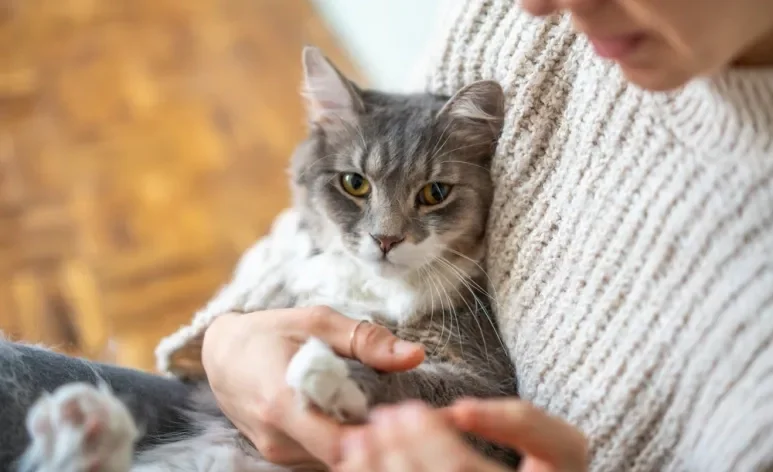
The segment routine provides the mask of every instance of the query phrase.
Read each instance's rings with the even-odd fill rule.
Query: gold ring
[[[350,347],[351,357],[355,359],[357,359],[357,357],[355,353],[355,337],[357,332],[361,325],[365,323],[369,323],[369,321],[367,320],[360,320],[355,326],[352,331],[350,335]]]

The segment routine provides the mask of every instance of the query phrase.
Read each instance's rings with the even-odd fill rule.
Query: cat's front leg
[[[298,392],[302,401],[318,408],[323,412],[342,423],[361,423],[366,419],[368,408],[368,399],[357,383],[351,378],[349,364],[334,352],[332,348],[317,338],[310,338],[293,357],[288,368],[286,379],[287,383]]]

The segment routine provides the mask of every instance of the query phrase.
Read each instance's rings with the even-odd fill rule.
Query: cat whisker
[[[442,292],[448,302],[449,306],[449,316],[451,321],[451,325],[449,328],[449,335],[448,339],[441,349],[445,350],[453,338],[453,323],[456,318],[457,324],[457,328],[460,329],[458,320],[458,316],[451,297],[448,293],[447,289],[441,282],[440,287],[442,288]],[[441,271],[436,270],[437,276],[442,277]],[[459,331],[459,340],[461,343],[461,331]],[[444,278],[447,283],[448,280]],[[445,316],[445,310],[444,313]]]
[[[429,162],[431,162],[437,159],[452,153],[458,151],[472,147],[478,147],[481,145],[478,143],[474,144],[472,144],[458,147],[442,153],[437,155],[433,155],[430,159]]]
[[[338,176],[337,174],[333,174],[325,183],[325,186],[329,185],[329,184],[335,180]]]
[[[468,289],[471,293],[477,304],[480,308],[482,312],[492,329],[501,348],[506,352],[507,348],[499,333],[498,328],[493,316],[486,307],[486,306],[474,292],[471,287],[467,286]]]
[[[486,279],[488,283],[493,289],[494,285],[492,280],[486,270],[479,263],[468,256],[447,246],[442,249],[451,253],[472,263],[479,269]],[[485,295],[492,300],[495,309],[498,309],[499,305],[497,295],[496,293],[491,293],[476,283],[474,283],[477,288]]]
[[[441,304],[441,309],[443,316],[441,323],[441,332],[437,349],[444,350],[453,337],[453,332],[452,328],[453,324],[453,304],[446,290],[441,281],[433,277],[438,287],[438,297]],[[445,318],[446,310],[445,305],[443,302],[443,297],[445,297],[449,303],[449,315],[451,318],[452,325],[449,329],[449,335],[447,340],[443,343],[443,335],[445,331]],[[436,267],[432,265],[429,265],[430,270],[433,275],[440,275]]]
[[[431,162],[436,153],[440,151],[446,143],[450,137],[450,133],[444,140],[443,139],[452,122],[450,120],[444,128],[429,155],[430,155],[429,162]],[[441,140],[443,141],[440,145]]]
[[[347,157],[342,154],[337,152],[335,153],[331,153],[316,159],[310,164],[309,164],[308,168],[304,169],[298,176],[299,179],[303,177],[310,171],[314,168],[313,167],[322,162],[322,161],[331,157]]]
[[[480,262],[454,249],[447,245],[444,245],[440,248],[444,251],[446,251],[471,263],[477,268],[479,269],[481,273],[485,276],[488,283],[494,285],[488,273],[483,267]],[[482,291],[484,291],[487,296],[491,296],[483,287],[477,286]],[[476,282],[476,286],[478,285]]]
[[[483,335],[483,330],[475,314],[475,310],[470,305],[466,299],[459,290],[457,284],[452,285],[461,300],[466,306],[475,320],[481,332],[484,351],[486,359],[489,359],[488,352],[485,339]],[[449,275],[454,276],[464,285],[465,283],[461,273],[457,270],[454,267],[450,262],[441,257],[437,260],[447,266],[451,271]],[[464,358],[464,354],[460,323],[458,318],[458,314],[456,314],[457,318],[457,324],[459,335],[459,340],[462,356]]]
[[[421,273],[426,273],[427,281],[431,284],[431,288],[438,294],[438,298],[440,297],[439,292],[435,286],[434,282],[431,276],[430,270],[427,263],[429,258],[425,256],[424,264],[420,268]],[[434,306],[435,302],[435,297],[431,295],[430,299],[431,303],[430,312],[430,324],[431,326],[433,321],[435,310]],[[437,352],[438,346],[435,347],[431,355],[434,356]]]
[[[474,301],[476,307],[480,306],[480,301],[475,295],[474,291],[471,290],[469,286],[465,281],[465,276],[447,260],[441,257],[437,260],[447,266],[458,279],[462,286],[468,290],[473,297]],[[478,327],[481,334],[481,338],[486,359],[489,359],[489,355],[485,338],[485,335],[482,326],[477,318],[477,312],[474,308],[470,306],[466,298],[462,296],[457,288],[457,291],[470,312]]]
[[[358,136],[363,147],[363,149],[367,148],[367,143],[360,127],[351,123],[343,118],[340,114],[333,112],[329,110],[328,112],[337,118],[342,125],[350,131],[354,130],[355,134]]]
[[[447,310],[444,309],[444,319],[443,323],[445,324],[445,312],[448,311],[449,323],[448,329],[449,333],[448,337],[444,344],[442,344],[441,351],[446,350],[448,346],[452,341],[454,337],[454,333],[453,328],[456,315],[454,305],[448,292],[442,280],[439,280],[441,276],[439,270],[434,271],[438,277],[438,283],[440,287],[442,296],[445,298],[449,305]],[[441,341],[442,343],[442,336]]]
[[[442,164],[448,164],[453,163],[467,165],[479,168],[487,172],[491,171],[490,170],[489,168],[476,164],[469,162],[454,160],[447,160],[442,162]]]
[[[453,267],[462,274],[463,279],[473,287],[484,295],[490,298],[493,298],[491,294],[483,287],[479,284],[468,274],[457,266],[452,264]],[[442,250],[447,251],[454,252],[449,250],[447,246],[443,246]],[[472,259],[466,258],[470,261],[477,265]],[[443,258],[446,262],[451,263],[447,259]]]
[[[475,293],[475,288],[492,301],[492,307],[494,310],[498,309],[495,298],[485,290],[477,283],[464,274],[459,268],[445,258],[441,257],[437,259],[447,264],[459,275],[460,281],[468,290],[476,302],[476,305],[480,306],[482,312],[493,329],[499,343],[504,350],[507,351],[506,346],[500,336],[498,328],[491,315],[486,308],[485,305]],[[476,262],[470,258],[446,246],[446,250],[466,259],[475,264],[488,279],[488,276],[483,268]]]
[[[438,297],[438,300],[441,306],[441,313],[443,317],[441,321],[441,332],[439,338],[441,341],[444,335],[445,325],[445,310],[441,293],[439,288],[436,284],[433,276],[432,269],[433,267],[430,265],[426,265],[427,269],[428,280],[432,285],[436,292]],[[434,356],[440,348],[440,342],[438,342],[430,356]],[[434,306],[434,296],[433,298],[433,308]],[[433,311],[434,314],[434,308]]]
[[[430,275],[429,273],[429,269],[427,268],[429,260],[428,256],[425,256],[423,263],[419,268],[419,273],[424,276],[426,276],[426,280],[427,280],[431,283]],[[430,299],[431,304],[430,309],[430,325],[433,319],[434,313],[434,296],[431,296]]]

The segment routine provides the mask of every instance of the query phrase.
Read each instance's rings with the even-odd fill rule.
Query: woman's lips
[[[641,43],[644,38],[644,34],[630,34],[611,37],[604,37],[604,38],[589,36],[589,40],[597,55],[601,57],[613,60],[621,60],[634,51]]]

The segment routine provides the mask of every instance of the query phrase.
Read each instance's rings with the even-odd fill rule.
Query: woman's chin
[[[654,92],[669,92],[680,88],[695,77],[685,70],[671,70],[666,68],[646,67],[637,67],[620,65],[623,74],[628,81],[643,89]]]

